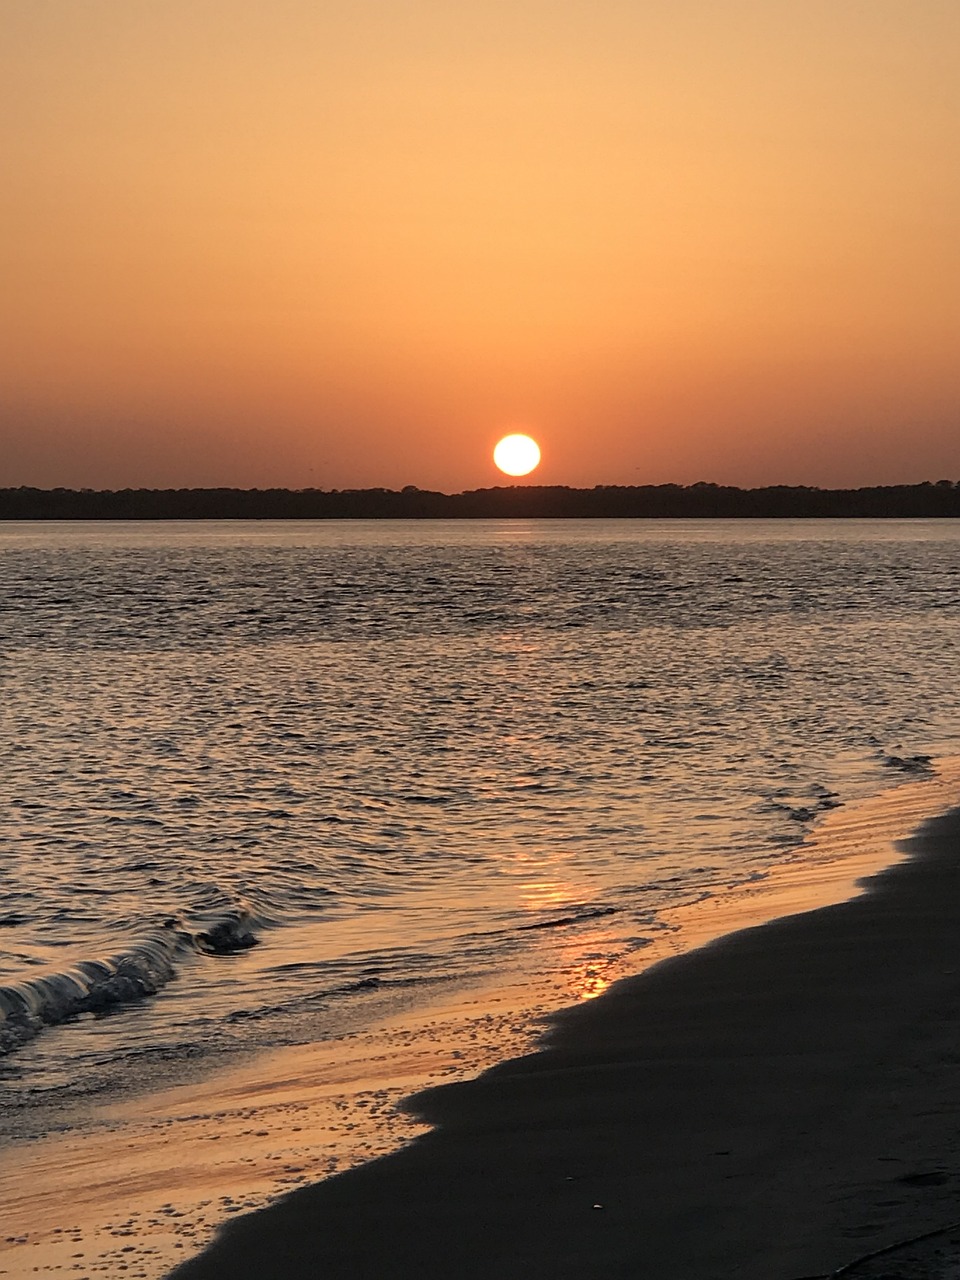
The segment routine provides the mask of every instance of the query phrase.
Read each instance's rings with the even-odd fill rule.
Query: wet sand
[[[787,1280],[824,1275],[893,1243],[957,1222],[960,1184],[960,810],[928,822],[908,843],[908,859],[876,876],[861,897],[742,931],[661,964],[559,1017],[544,1050],[503,1064],[473,1081],[428,1091],[413,1102],[417,1116],[437,1127],[414,1144],[231,1223],[212,1249],[176,1272],[177,1280],[324,1277],[655,1277],[659,1280]],[[952,1275],[949,1236],[919,1246],[918,1275]],[[888,1254],[879,1271],[866,1262],[849,1275],[894,1275]]]

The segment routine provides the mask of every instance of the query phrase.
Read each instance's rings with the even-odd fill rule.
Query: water
[[[610,955],[626,966],[664,927],[664,912],[803,857],[802,841],[827,810],[933,768],[925,758],[958,752],[959,522],[513,522],[0,524],[0,750],[4,762],[0,819],[0,1083],[8,1133],[35,1102],[146,1086],[263,1047],[330,1036],[381,1016],[392,1000],[415,1005],[435,989],[532,960],[562,930],[568,961],[600,917]]]

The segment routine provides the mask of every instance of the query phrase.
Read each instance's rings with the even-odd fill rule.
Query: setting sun
[[[529,474],[540,464],[541,452],[535,440],[525,434],[511,434],[501,439],[495,447],[493,454],[495,464],[505,474],[513,476],[521,476]]]

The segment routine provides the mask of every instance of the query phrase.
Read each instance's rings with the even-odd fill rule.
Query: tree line
[[[486,488],[450,494],[407,486],[398,491],[382,488],[340,490],[207,488],[106,490],[20,487],[0,489],[0,520],[187,520],[605,518],[960,518],[960,482],[942,480],[918,484],[837,489],[782,485],[748,489],[702,482],[687,486],[671,484],[636,486],[602,485],[587,489],[558,486],[517,485]]]

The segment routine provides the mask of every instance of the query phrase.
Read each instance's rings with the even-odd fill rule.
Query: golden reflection
[[[553,968],[559,986],[570,1000],[578,1002],[593,999],[602,994],[621,973],[616,970],[623,948],[622,940],[606,917],[592,919],[571,885],[554,879],[525,882],[519,900],[522,908],[538,917],[537,923],[525,927],[542,931],[543,943],[554,948]]]
[[[605,962],[588,962],[574,967],[567,975],[569,984],[573,993],[578,1001],[584,1001],[593,999],[602,994],[610,985],[610,980],[605,976],[603,971],[607,966]]]
[[[572,902],[569,887],[553,881],[535,881],[526,883],[522,888],[520,904],[524,910],[535,912],[543,911],[555,908],[559,905],[566,905]]]

